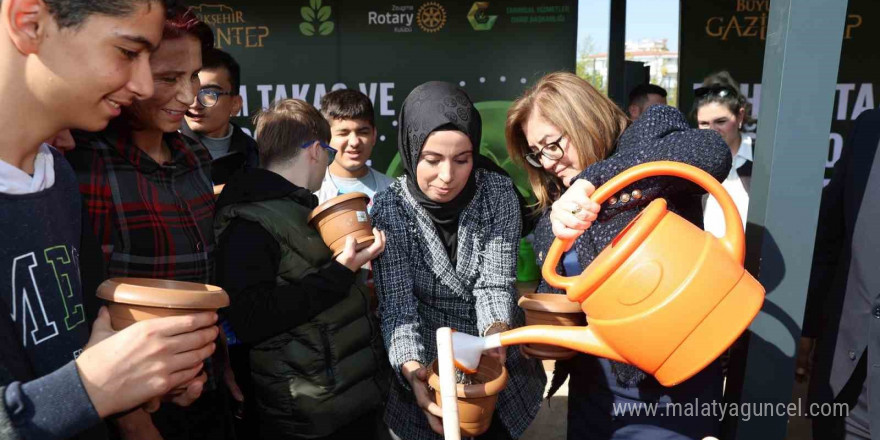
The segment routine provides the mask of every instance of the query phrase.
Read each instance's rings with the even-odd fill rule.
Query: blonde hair
[[[293,99],[286,99],[277,102],[261,112],[254,118],[256,139],[261,163],[264,168],[272,164],[292,159],[301,151],[300,146],[307,142],[315,141],[330,142],[330,126],[318,110],[311,105],[301,100]]]
[[[532,189],[537,199],[535,207],[538,211],[546,210],[563,189],[563,183],[556,176],[546,172],[543,168],[535,168],[527,163],[524,156],[531,152],[523,130],[528,118],[536,111],[545,120],[559,129],[567,138],[570,146],[574,147],[580,164],[585,167],[607,158],[613,151],[618,138],[630,123],[625,113],[612,101],[583,79],[569,72],[555,72],[546,75],[514,102],[508,113],[505,131],[509,156],[520,166],[526,169]]]

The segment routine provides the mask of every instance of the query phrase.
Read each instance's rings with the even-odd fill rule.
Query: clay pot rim
[[[480,365],[487,361],[494,367],[501,366],[501,373],[495,378],[487,382],[479,384],[456,384],[456,394],[457,398],[473,399],[487,397],[499,394],[505,389],[508,381],[508,373],[506,366],[502,365],[498,359],[484,355],[481,360]],[[435,390],[439,390],[439,376],[437,372],[438,366],[438,361],[434,360],[430,365],[428,370],[429,372],[428,381],[430,386]]]
[[[580,303],[570,301],[566,294],[540,293],[534,293],[522,295],[518,301],[518,305],[525,310],[538,311],[554,313],[559,313],[584,314]]]
[[[229,297],[223,289],[212,285],[189,282],[141,278],[111,278],[103,282],[97,289],[97,296],[102,299],[116,303],[152,307],[182,309],[196,309],[215,310],[229,305]]]
[[[369,203],[369,197],[367,194],[360,192],[352,192],[335,197],[324,202],[314,209],[307,218],[307,223],[311,224],[314,219],[318,216],[334,206],[347,201],[359,198],[365,198]]]

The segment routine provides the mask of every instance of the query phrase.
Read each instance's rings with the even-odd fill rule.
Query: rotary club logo
[[[434,2],[428,2],[419,7],[417,14],[417,25],[425,32],[432,33],[440,30],[445,26],[446,20],[446,13],[445,8],[438,3]]]

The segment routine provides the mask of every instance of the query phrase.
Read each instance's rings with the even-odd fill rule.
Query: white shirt
[[[40,147],[35,159],[33,176],[14,166],[0,159],[0,193],[16,195],[29,194],[35,193],[53,187],[55,179],[54,160],[52,152],[49,145],[44,143]]]
[[[733,157],[732,166],[727,177],[722,183],[723,188],[730,194],[739,212],[744,228],[746,223],[749,200],[749,195],[740,178],[737,169],[748,161],[753,161],[752,138],[743,133],[741,137],[741,144],[737,154]],[[704,229],[717,237],[722,237],[726,231],[723,212],[720,205],[714,197],[708,195],[703,198],[704,210]]]

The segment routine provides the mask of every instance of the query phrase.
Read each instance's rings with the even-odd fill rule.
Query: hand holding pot
[[[130,409],[192,380],[201,372],[204,360],[212,354],[215,348],[213,343],[219,331],[215,324],[218,316],[213,312],[204,312],[181,316],[159,318],[138,322],[119,332],[112,331],[109,314],[106,308],[102,308],[93,326],[92,334],[86,348],[75,361],[83,384],[100,418]]]
[[[429,373],[419,362],[413,361],[409,361],[401,366],[402,375],[406,378],[409,383],[415,397],[418,405],[424,412],[430,426],[433,431],[439,434],[443,434],[442,417],[442,409],[434,402],[434,392],[429,390],[427,380]]]
[[[357,252],[357,245],[356,240],[353,235],[346,237],[346,241],[342,251],[335,260],[353,272],[357,272],[365,264],[375,258],[384,251],[386,240],[384,232],[373,227],[373,233],[374,241],[370,246]]]
[[[196,401],[201,395],[204,386],[208,379],[207,375],[203,369],[200,374],[193,379],[172,390],[162,397],[162,400],[173,403],[179,406],[185,407],[190,405]],[[146,403],[143,407],[147,412],[151,413],[158,410],[161,402],[157,399],[152,399]]]
[[[585,230],[589,228],[596,219],[600,209],[600,205],[589,198],[596,188],[588,181],[580,179],[574,182],[557,201],[553,203],[550,218],[553,232],[556,237],[563,240],[573,240],[579,237]]]

